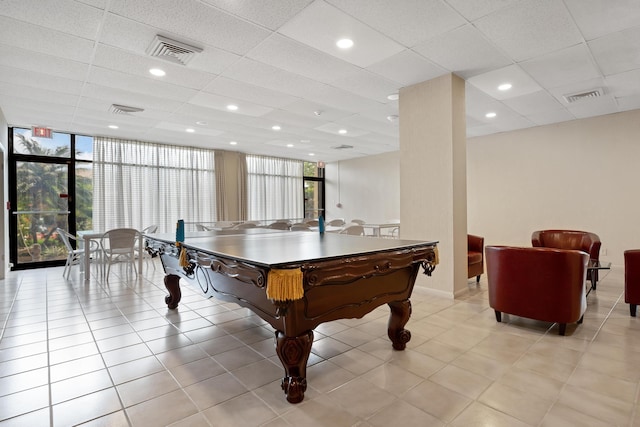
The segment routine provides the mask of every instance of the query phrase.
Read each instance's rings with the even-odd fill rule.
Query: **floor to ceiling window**
[[[312,162],[304,162],[303,190],[304,192],[304,218],[317,218],[322,215],[324,217],[325,197],[324,165],[318,166],[318,163]]]
[[[50,138],[34,137],[30,128],[10,128],[9,149],[9,192],[10,260],[13,269],[20,269],[54,265],[58,265],[66,259],[67,252],[56,231],[58,227],[74,233],[78,227],[91,228],[92,183],[91,166],[92,152],[92,138],[73,134],[52,132]]]

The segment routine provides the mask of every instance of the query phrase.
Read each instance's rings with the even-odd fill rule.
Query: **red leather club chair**
[[[630,304],[630,314],[632,317],[636,317],[636,309],[638,304],[640,304],[640,249],[634,249],[624,251],[625,279],[625,302]]]
[[[591,260],[599,261],[599,254],[601,246],[601,242],[599,236],[590,232],[571,230],[541,230],[532,232],[532,246],[537,247],[543,247],[574,250],[580,250],[589,254]],[[598,270],[587,271],[587,280],[591,280],[591,274],[594,274],[595,281],[592,283],[596,284],[598,279]]]
[[[484,238],[479,236],[472,235],[468,235],[468,278],[476,277],[476,283],[479,283],[480,277],[484,272]]]
[[[501,322],[503,312],[522,317],[559,324],[559,334],[564,336],[567,323],[582,323],[584,313],[586,309],[586,299],[585,282],[589,255],[582,251],[545,248],[526,248],[503,246],[487,246],[485,250],[489,298],[490,307],[494,309],[497,322]]]

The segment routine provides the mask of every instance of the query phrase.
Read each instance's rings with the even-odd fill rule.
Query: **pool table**
[[[306,387],[306,367],[314,338],[313,329],[321,323],[346,318],[360,318],[382,304],[387,304],[390,308],[388,335],[395,350],[403,350],[411,337],[410,332],[404,328],[411,314],[410,296],[420,267],[430,276],[437,263],[437,242],[375,238],[370,237],[302,231],[286,231],[266,229],[248,229],[188,233],[181,245],[176,245],[175,236],[168,234],[145,235],[148,250],[160,256],[165,272],[165,285],[168,291],[165,301],[170,309],[177,308],[181,296],[179,279],[198,287],[206,296],[214,296],[249,308],[274,328],[276,351],[285,371],[282,387],[289,402],[297,403],[303,400]],[[282,271],[292,273],[301,294],[293,299],[281,300],[267,297],[269,276]],[[181,264],[178,257],[183,248],[186,252]]]

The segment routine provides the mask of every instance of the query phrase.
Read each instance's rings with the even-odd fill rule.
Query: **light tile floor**
[[[86,285],[76,268],[69,281],[62,278],[62,267],[10,273],[0,285],[0,426],[17,426],[249,426],[615,426],[640,425],[638,392],[640,383],[640,319],[631,318],[623,294],[623,271],[616,267],[602,277],[597,290],[588,296],[588,307],[583,325],[568,325],[567,337],[558,336],[556,325],[505,315],[505,323],[497,323],[488,304],[486,284],[470,281],[467,295],[455,300],[441,299],[417,287],[412,298],[412,316],[407,327],[413,334],[405,352],[393,351],[385,333],[389,309],[383,306],[361,319],[343,320],[321,325],[317,330],[308,369],[308,389],[302,404],[287,404],[279,385],[283,370],[274,350],[274,334],[270,327],[246,309],[214,299],[205,299],[194,290],[183,286],[183,298],[178,310],[168,310],[164,302],[163,272],[157,260],[154,268],[148,264],[143,278],[127,278],[123,271],[113,270],[109,281],[93,279]]]

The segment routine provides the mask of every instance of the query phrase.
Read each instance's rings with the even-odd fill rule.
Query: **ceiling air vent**
[[[140,112],[141,112],[145,110],[141,108],[122,105],[116,104],[112,104],[109,109],[110,112],[116,114],[128,114]]]
[[[157,57],[165,60],[183,65],[186,65],[196,53],[202,52],[202,49],[174,40],[158,35],[157,34],[150,46],[148,47],[147,52],[150,56]]]
[[[563,97],[567,103],[573,103],[583,99],[599,97],[603,95],[603,91],[600,87],[596,89],[584,92],[577,93],[565,95]]]
[[[342,145],[330,147],[333,149],[341,150],[344,149],[351,149],[354,147],[351,145],[342,144]]]

